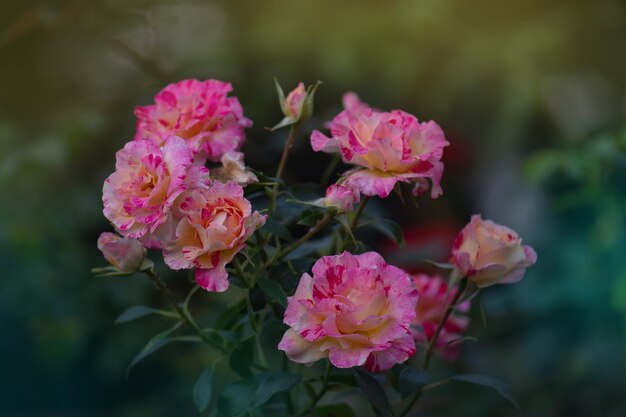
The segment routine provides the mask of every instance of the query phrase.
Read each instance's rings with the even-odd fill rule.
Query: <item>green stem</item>
[[[284,392],[285,401],[287,406],[287,407],[289,415],[293,415],[293,414],[295,410],[291,392],[291,390]],[[282,368],[283,372],[288,373],[289,373],[289,361],[286,355],[282,355]]]
[[[294,144],[297,130],[293,124],[290,129],[288,137],[284,147],[280,162],[276,173],[276,177],[280,179],[284,172],[290,151]],[[275,188],[279,187],[276,184]]]
[[[363,212],[366,205],[369,200],[370,196],[365,196],[361,202],[359,206],[352,219],[350,226],[351,230],[354,235],[356,228],[358,224],[358,220]]]
[[[313,227],[304,235],[297,241],[287,246],[280,252],[278,254],[274,259],[279,259],[287,255],[299,247],[304,243],[309,240],[328,224],[334,216],[331,212],[327,212],[323,218],[319,220],[317,224]]]
[[[235,269],[235,271],[239,276],[246,284],[249,288],[252,288],[253,286],[248,280],[243,269],[241,264],[238,259],[235,258],[232,263]]]
[[[179,315],[181,319],[185,321],[204,342],[223,353],[227,353],[226,349],[209,338],[200,328],[191,315],[191,314],[181,308],[176,301],[171,291],[164,281],[158,276],[153,268],[145,271],[145,272],[165,298]]]
[[[330,375],[332,367],[329,361],[327,364],[326,371],[322,381],[322,386],[319,392],[312,400],[308,407],[302,412],[297,417],[303,417],[310,413],[315,407],[320,400],[321,400],[328,390],[328,382]]]
[[[276,174],[276,178],[281,179],[283,175],[291,148],[292,148],[295,141],[297,130],[293,124],[290,129],[288,137],[283,150]],[[280,184],[276,183],[271,189],[266,189],[270,199],[270,213],[274,214],[276,207],[276,201],[278,194]]]
[[[467,279],[463,278],[452,300],[448,306],[444,315],[431,339],[428,343],[424,358],[424,361],[422,366],[423,370],[427,370],[431,360],[437,340],[442,330],[450,316],[456,308],[467,286]],[[422,389],[415,393],[411,400],[399,415],[398,417],[405,417],[420,397],[424,389]]]
[[[467,285],[467,279],[463,278],[456,292],[434,334],[430,341],[424,358],[424,362],[422,367],[425,371],[429,364],[431,359],[434,352],[434,348],[437,340],[445,324],[450,316],[456,308],[458,303],[466,289]]]
[[[268,364],[265,356],[261,342],[260,337],[256,337],[256,343],[257,351],[259,358],[259,362],[262,367],[268,368]],[[261,329],[268,311],[267,306],[263,310],[259,316],[259,319],[257,323],[257,329]]]

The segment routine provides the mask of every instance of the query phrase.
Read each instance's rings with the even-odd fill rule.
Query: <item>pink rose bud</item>
[[[322,257],[312,267],[313,276],[306,273],[302,276],[294,296],[289,298],[289,303],[285,312],[284,321],[289,327],[278,346],[293,361],[299,363],[311,363],[327,357],[334,366],[341,368],[363,366],[372,371],[381,371],[391,368],[394,364],[404,362],[416,352],[415,344],[409,330],[410,323],[415,319],[418,294],[408,274],[399,268],[387,264],[378,253],[372,252],[356,255],[345,252],[339,255]]]
[[[136,240],[129,238],[124,238],[112,233],[104,232],[99,237],[97,243],[97,247],[103,254],[105,259],[112,265],[123,272],[133,272],[139,269],[146,255],[146,251],[143,245]]]
[[[440,183],[444,168],[442,160],[443,150],[448,144],[441,128],[433,121],[421,122],[414,116],[401,110],[385,112],[375,110],[362,103],[354,93],[348,93],[344,98],[345,110],[335,117],[330,124],[330,137],[318,131],[313,132],[310,139],[313,150],[331,153],[340,153],[343,162],[356,167],[344,174],[344,185],[357,189],[361,194],[369,196],[377,195],[381,198],[387,197],[398,182],[413,184],[414,195],[425,192],[431,183],[431,198],[436,198],[443,193]]]
[[[521,280],[527,268],[535,263],[537,258],[536,254],[532,247],[526,245],[522,245],[522,241],[516,232],[507,227],[495,223],[489,220],[482,220],[481,215],[473,215],[470,223],[463,228],[456,238],[454,242],[450,260],[461,274],[465,276],[479,288],[487,287],[497,283],[513,283]]]
[[[230,83],[217,80],[201,81],[190,79],[168,85],[155,96],[155,104],[136,108],[137,126],[135,140],[147,139],[161,147],[169,137],[175,135],[184,140],[201,163],[207,159],[218,163],[225,152],[240,150],[245,140],[245,128],[252,126],[252,122],[243,116],[243,109],[237,98],[229,95],[233,90]]]
[[[416,309],[416,315],[411,328],[414,339],[418,343],[427,343],[431,341],[451,301],[455,296],[457,289],[449,290],[448,285],[441,277],[418,274],[413,277],[415,285],[419,293],[419,298]],[[454,343],[455,339],[460,341],[462,334],[468,327],[469,319],[465,314],[470,310],[470,301],[465,301],[458,306],[448,318],[441,331],[435,344],[435,348],[448,360],[453,360],[458,356],[460,343]]]
[[[313,112],[313,105],[315,92],[321,83],[319,81],[315,84],[306,88],[304,83],[300,82],[297,87],[293,90],[285,97],[284,93],[277,79],[274,79],[276,90],[279,98],[281,109],[285,117],[278,123],[268,130],[273,131],[288,126],[299,126],[309,120]]]
[[[323,204],[328,208],[335,208],[340,213],[345,213],[351,211],[355,203],[359,202],[359,192],[346,186],[333,184],[326,191],[326,196]]]
[[[301,81],[296,88],[289,93],[285,99],[283,108],[283,112],[286,117],[289,117],[295,120],[299,119],[301,114],[303,105],[307,94],[305,86]]]

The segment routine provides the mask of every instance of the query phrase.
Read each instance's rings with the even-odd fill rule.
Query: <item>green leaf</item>
[[[277,248],[271,245],[265,245],[263,248],[263,250],[268,261],[273,260],[276,255],[277,251]]]
[[[132,306],[122,313],[115,321],[116,324],[128,322],[144,317],[149,315],[154,314],[160,315],[169,318],[179,319],[181,318],[176,312],[156,309],[144,306]]]
[[[286,308],[288,302],[286,293],[281,286],[276,282],[263,277],[258,280],[257,284],[269,297],[277,302],[281,307]]]
[[[307,257],[303,257],[283,262],[281,263],[270,270],[268,276],[271,276],[274,281],[278,282],[287,294],[293,294],[298,284],[303,273],[309,271],[316,260],[313,258]]]
[[[314,97],[317,90],[322,83],[319,79],[315,84],[307,87],[307,93],[304,101],[302,107],[301,113],[299,118],[297,122],[299,127],[300,126],[310,119],[313,113],[314,109]]]
[[[247,167],[247,169],[256,175],[259,180],[260,181],[256,183],[251,185],[267,185],[284,184],[284,180],[280,178],[274,177],[267,175],[260,171],[258,171],[249,167]]]
[[[425,371],[406,366],[400,373],[398,383],[399,391],[402,397],[405,398],[419,391],[420,390],[431,381],[430,375]]]
[[[452,270],[456,267],[455,266],[449,263],[437,262],[434,261],[429,259],[424,259],[423,262],[427,263],[436,267],[440,269],[447,270]]]
[[[308,227],[312,227],[316,225],[322,218],[323,214],[317,210],[305,210],[302,214],[301,218],[297,222],[298,225],[303,225]]]
[[[452,345],[459,344],[466,341],[478,342],[478,338],[470,336],[465,336],[463,337],[459,337],[452,340],[446,343],[444,347],[447,347]]]
[[[285,96],[283,90],[278,81],[276,77],[274,77],[274,82],[276,90],[278,96],[281,109],[283,109],[285,104]]]
[[[478,298],[477,302],[479,309],[480,316],[482,324],[485,329],[487,328],[487,319],[486,314],[482,300],[482,291],[478,293]]]
[[[242,342],[240,346],[233,350],[229,358],[229,365],[234,372],[243,377],[251,376],[251,368],[254,358],[255,337],[252,336]]]
[[[301,377],[298,375],[276,372],[262,372],[257,374],[249,376],[241,380],[228,384],[224,389],[218,400],[218,411],[223,415],[231,417],[238,417],[251,412],[266,403],[276,394],[290,390],[292,388],[300,382]]]
[[[170,342],[172,341],[167,337],[178,329],[185,321],[180,321],[173,326],[169,329],[158,334],[151,338],[141,351],[135,357],[131,362],[127,370],[127,375],[131,368],[143,359],[156,351]]]
[[[268,217],[264,226],[264,231],[268,232],[275,236],[287,241],[292,241],[293,237],[290,231],[281,223]]]
[[[224,344],[234,346],[232,347],[237,347],[240,345],[239,340],[234,332],[222,330],[217,330],[209,328],[202,329],[204,334],[215,342],[223,346]]]
[[[459,381],[490,388],[497,392],[499,395],[513,405],[518,412],[523,415],[521,408],[512,393],[509,385],[495,378],[483,375],[471,374],[467,374],[465,375],[456,375],[449,378],[451,380]]]
[[[355,417],[355,413],[349,405],[344,403],[338,403],[340,404],[327,405],[319,406],[314,409],[312,416],[317,417]]]
[[[247,305],[247,312],[250,325],[255,334],[258,333],[258,328],[257,324],[253,307],[249,296],[247,299],[248,300]]]
[[[193,393],[193,397],[194,403],[198,409],[199,412],[203,412],[208,407],[210,400],[212,391],[213,381],[214,367],[210,367],[205,369],[196,382],[194,386]]]
[[[389,401],[386,393],[384,389],[377,379],[368,372],[361,368],[353,368],[356,380],[360,388],[365,399],[369,401],[372,406],[375,413],[378,417],[391,417],[393,416],[391,411]]]
[[[405,244],[403,229],[399,224],[394,221],[387,219],[379,218],[368,215],[364,216],[364,217],[368,218],[368,222],[363,225],[368,225],[377,230],[396,242],[397,245],[401,247]]]
[[[270,131],[274,131],[280,129],[280,128],[292,125],[296,123],[296,121],[294,118],[286,116],[278,123],[270,128],[269,129]]]
[[[245,298],[241,298],[241,299],[234,303],[226,307],[221,313],[216,320],[215,327],[218,329],[223,329],[230,330],[240,321],[243,316],[242,313],[247,305],[247,301]]]
[[[117,268],[112,266],[102,267],[92,268],[91,271],[96,277],[107,277],[128,276],[133,275],[135,271],[125,272],[126,271],[121,271]]]

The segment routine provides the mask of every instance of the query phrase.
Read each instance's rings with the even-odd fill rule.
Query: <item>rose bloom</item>
[[[359,101],[357,96],[353,94],[344,97],[345,110],[335,117],[330,124],[331,137],[326,136],[318,131],[314,131],[311,137],[312,150],[331,153],[340,152],[345,163],[358,166],[345,174],[345,185],[357,189],[360,193],[370,196],[377,195],[382,198],[387,197],[398,182],[414,183],[413,192],[418,195],[428,189],[428,178],[432,184],[431,196],[435,198],[442,194],[440,183],[444,167],[442,162],[443,148],[449,144],[445,139],[443,132],[434,121],[420,122],[412,115],[400,110],[388,112],[375,111]]]
[[[448,290],[448,285],[440,276],[431,276],[424,274],[417,274],[412,278],[419,293],[419,298],[416,309],[416,315],[411,330],[413,337],[417,343],[423,343],[430,342],[442,320],[448,306],[456,294],[457,288]],[[435,348],[439,349],[445,359],[454,360],[458,354],[459,343],[450,343],[461,338],[461,333],[467,329],[469,320],[463,313],[467,313],[470,308],[470,302],[466,301],[457,307],[447,320],[438,336]]]
[[[227,152],[222,156],[221,161],[222,167],[212,170],[211,176],[222,182],[234,181],[242,185],[252,184],[258,182],[258,179],[255,174],[247,170],[244,163],[244,154],[240,152]]]
[[[410,276],[400,269],[387,264],[379,254],[372,252],[356,255],[345,252],[339,255],[321,257],[312,268],[313,276],[306,273],[302,276],[294,296],[290,297],[283,321],[290,327],[283,337],[278,347],[293,361],[299,363],[311,363],[326,356],[335,367],[346,368],[363,365],[371,371],[382,371],[406,360],[416,352],[415,345],[408,328],[414,319],[418,293],[413,286]]]
[[[354,204],[358,202],[360,197],[358,191],[342,185],[333,184],[326,189],[326,196],[323,200],[324,206],[328,208],[334,208],[340,213],[345,213],[351,211],[353,208]]]
[[[218,163],[225,152],[240,150],[245,138],[244,129],[252,126],[252,122],[243,116],[243,110],[237,98],[227,96],[233,90],[231,84],[217,80],[200,81],[192,79],[178,82],[169,85],[156,95],[155,104],[136,108],[135,113],[138,119],[135,139],[148,139],[161,146],[170,135],[177,135],[185,140],[201,162],[207,159]]]
[[[223,292],[229,287],[228,274],[224,268],[242,248],[253,232],[265,223],[265,217],[256,212],[252,213],[250,203],[244,196],[242,187],[234,182],[222,183],[215,181],[207,188],[200,188],[187,192],[177,211],[178,222],[173,237],[163,252],[166,265],[175,270],[195,268],[195,277],[199,286],[211,292]]]
[[[136,240],[129,238],[124,238],[112,233],[104,232],[98,237],[97,246],[107,261],[122,272],[132,272],[137,270],[141,265],[146,254],[146,250],[142,244]]]
[[[104,214],[123,236],[137,239],[156,232],[158,227],[167,222],[174,200],[188,187],[187,176],[189,170],[206,170],[202,167],[192,168],[193,154],[182,139],[175,137],[170,137],[162,148],[147,140],[130,141],[116,155],[116,171],[104,181],[103,192]]]
[[[482,220],[481,215],[473,215],[469,224],[465,226],[457,236],[454,242],[450,260],[464,277],[465,276],[479,288],[487,287],[497,283],[513,283],[522,279],[526,269],[536,262],[537,256],[532,247],[522,244],[521,238],[511,229],[488,220]]]
[[[297,87],[288,94],[285,99],[283,110],[284,115],[294,120],[298,120],[301,114],[304,101],[306,97],[306,89],[304,84],[300,82]]]

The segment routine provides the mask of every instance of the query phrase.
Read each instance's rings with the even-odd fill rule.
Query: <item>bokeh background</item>
[[[399,108],[441,124],[451,145],[445,153],[444,196],[434,201],[421,197],[419,211],[392,198],[375,205],[406,225],[407,246],[401,250],[380,238],[373,243],[391,262],[417,271],[416,258],[445,259],[453,236],[474,212],[514,228],[538,251],[539,260],[519,285],[489,288],[482,300],[488,317],[486,329],[474,311],[471,331],[481,342],[464,344],[460,360],[450,371],[490,374],[510,383],[528,416],[626,416],[626,93],[626,3],[620,0],[571,1],[413,0],[373,1],[312,1],[4,0],[0,2],[0,384],[0,416],[196,416],[189,391],[206,360],[201,349],[168,347],[141,364],[125,379],[125,367],[137,351],[162,324],[157,321],[114,326],[114,318],[129,305],[163,303],[148,281],[139,277],[113,280],[93,278],[89,268],[104,265],[94,243],[100,231],[111,229],[101,213],[101,184],[114,167],[114,152],[134,135],[133,106],[150,103],[155,93],[166,84],[184,78],[215,78],[231,81],[248,117],[256,123],[248,132],[247,161],[252,166],[272,173],[285,137],[263,130],[281,119],[271,78],[276,75],[288,90],[299,81],[324,81],[316,99],[316,116],[304,130],[318,128],[340,109],[341,94],[352,89],[373,106],[385,109]],[[509,405],[493,393],[462,385],[428,395],[421,404],[434,416],[515,416]],[[304,132],[294,150],[287,179],[318,182],[329,157],[312,153]],[[216,296],[201,295],[198,303],[215,303]]]

